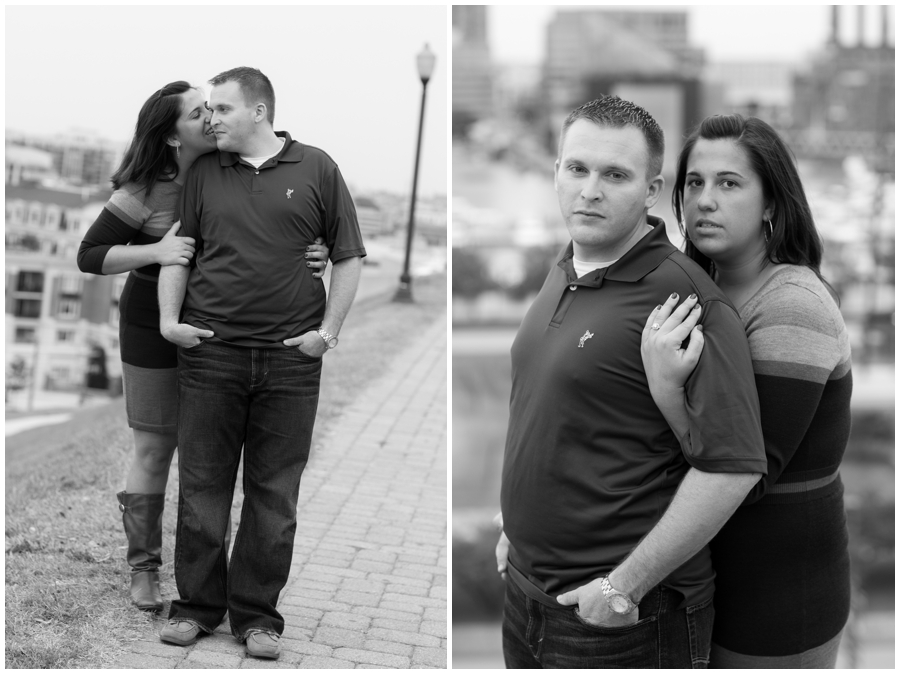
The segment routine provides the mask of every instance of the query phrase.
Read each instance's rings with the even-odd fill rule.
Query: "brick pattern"
[[[225,625],[187,649],[160,643],[154,633],[132,643],[117,665],[139,668],[393,668],[447,668],[447,328],[446,317],[441,317],[423,331],[422,335],[350,404],[338,420],[332,422],[313,451],[302,480],[291,574],[278,605],[286,621],[280,660],[271,663],[248,657]]]

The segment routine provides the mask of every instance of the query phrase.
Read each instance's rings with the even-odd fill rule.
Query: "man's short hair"
[[[661,174],[665,148],[664,134],[657,122],[645,109],[631,102],[622,99],[617,96],[604,95],[599,98],[582,105],[571,112],[563,123],[559,143],[558,154],[561,158],[562,149],[567,129],[578,119],[585,119],[603,127],[621,128],[632,126],[641,131],[647,143],[649,153],[648,178]]]
[[[238,67],[223,72],[208,81],[210,85],[215,86],[234,81],[238,83],[246,103],[251,106],[259,102],[265,103],[267,110],[267,118],[270,124],[274,124],[275,104],[275,94],[271,83],[267,76],[257,69],[248,67]]]

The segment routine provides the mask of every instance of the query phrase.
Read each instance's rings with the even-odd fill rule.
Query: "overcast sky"
[[[831,7],[822,5],[789,6],[785,5],[736,6],[728,4],[717,6],[693,6],[659,3],[646,9],[684,10],[688,12],[689,39],[692,44],[705,50],[709,61],[747,60],[760,61],[795,61],[821,48],[828,39],[831,29]],[[545,53],[546,43],[546,25],[557,11],[565,11],[565,7],[548,5],[491,6],[488,15],[488,32],[493,60],[500,63],[540,63]],[[845,6],[841,8],[842,38],[852,45],[857,39],[857,11],[855,7]],[[880,9],[868,6],[865,19],[867,40],[873,44],[880,40],[879,23]],[[610,7],[638,12],[642,7],[635,5]],[[889,21],[893,24],[894,14],[892,9]],[[583,5],[573,9],[588,9]],[[595,5],[599,9],[605,5]]]
[[[111,140],[130,140],[141,104],[155,91],[170,81],[186,80],[210,93],[206,81],[220,72],[238,66],[258,67],[271,79],[276,93],[276,130],[288,130],[296,140],[322,148],[334,158],[351,187],[408,193],[411,189],[422,88],[414,61],[426,42],[437,56],[437,67],[428,86],[418,194],[446,194],[447,166],[448,11],[445,6],[408,7],[198,6],[9,6],[5,7],[6,75],[5,128],[50,136],[73,128],[90,129]]]

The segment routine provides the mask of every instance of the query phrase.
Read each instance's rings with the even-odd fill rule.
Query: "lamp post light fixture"
[[[411,282],[412,280],[409,272],[411,249],[414,231],[414,219],[420,156],[427,86],[434,69],[436,57],[426,44],[422,51],[417,55],[416,62],[419,76],[423,86],[418,134],[412,192],[406,244],[406,251],[403,271],[400,278],[400,285],[394,297],[394,302],[412,302]]]

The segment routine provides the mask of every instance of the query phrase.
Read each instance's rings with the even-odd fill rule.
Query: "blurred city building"
[[[386,214],[376,202],[372,198],[365,196],[358,196],[353,198],[356,210],[361,233],[364,237],[385,235],[392,232],[392,228]]]
[[[794,79],[792,121],[789,139],[796,152],[802,156],[827,159],[841,159],[850,154],[861,155],[879,172],[894,173],[895,93],[895,46],[890,41],[891,8],[887,6],[860,6],[854,7],[832,6],[832,32],[828,43]],[[880,42],[874,45],[865,44],[866,14],[878,12],[880,27]],[[857,37],[853,44],[843,44],[840,37],[843,20],[855,25]]]
[[[19,133],[7,130],[6,139],[8,147],[10,143],[20,146],[42,150],[50,155],[56,176],[66,184],[80,186],[92,186],[108,184],[109,179],[121,160],[125,149],[123,143],[102,138],[89,131],[79,130],[72,130],[65,133],[47,137]]]
[[[415,235],[430,245],[437,245],[446,246],[448,238],[447,213],[447,199],[445,195],[439,195],[419,199],[416,204],[415,221]],[[408,218],[408,204],[405,210]]]
[[[360,194],[351,184],[350,189],[356,208],[361,230],[365,239],[391,237],[405,232],[409,222],[409,196],[382,191],[372,191]],[[447,244],[447,199],[445,195],[426,195],[418,197],[416,205],[415,237],[429,244]]]
[[[55,173],[53,165],[53,156],[48,152],[24,146],[7,143],[5,147],[5,184],[15,186],[23,183],[30,184],[50,179]]]
[[[123,155],[123,145],[80,130],[47,137],[7,130],[5,153],[5,231],[6,351],[7,393],[11,386],[28,388],[30,401],[41,391],[75,391],[85,387],[91,355],[101,349],[107,354],[118,354],[118,299],[125,277],[83,275],[77,267],[77,252],[84,234],[102,210],[111,193],[109,178]],[[107,364],[112,385],[118,386],[122,367],[114,355]]]
[[[547,130],[552,144],[565,117],[572,109],[603,94],[614,94],[643,106],[655,117],[668,138],[680,138],[684,130],[702,119],[701,73],[704,62],[703,50],[688,44],[687,11],[668,10],[652,11],[612,11],[593,9],[559,11],[547,27],[547,55],[544,74],[544,87],[547,110]],[[667,151],[664,171],[668,174],[674,173],[675,154]]]
[[[453,135],[462,134],[471,123],[479,119],[491,116],[493,112],[493,97],[491,64],[487,38],[487,7],[476,5],[453,5],[452,12],[453,46],[452,109]]]
[[[735,112],[743,115],[761,117],[780,129],[790,126],[793,95],[793,82],[796,69],[795,64],[780,62],[727,61],[729,62],[709,62],[703,70],[703,107],[704,116],[724,111]]]
[[[84,385],[91,350],[98,345],[109,354],[118,351],[118,299],[125,277],[83,275],[77,268],[76,256],[83,235],[99,214],[110,195],[110,190],[80,188],[64,189],[21,183],[5,185],[6,369],[24,366],[32,392],[43,390],[75,390]],[[113,358],[109,365],[110,375],[114,378],[121,376],[121,367]]]

